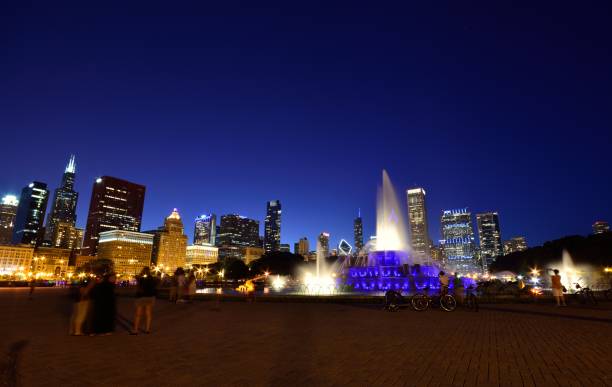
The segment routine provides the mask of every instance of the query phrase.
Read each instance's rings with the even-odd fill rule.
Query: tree
[[[226,262],[225,269],[225,277],[229,279],[244,279],[250,276],[249,268],[242,260],[238,259],[233,259],[233,260]]]
[[[290,275],[295,276],[301,268],[305,266],[304,258],[300,255],[295,254],[288,252],[271,252],[264,255],[259,259],[254,261],[250,264],[252,275],[259,275],[268,272],[275,275]]]

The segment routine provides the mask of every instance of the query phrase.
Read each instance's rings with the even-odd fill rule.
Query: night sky
[[[333,244],[343,237],[352,242],[352,220],[361,207],[367,236],[374,233],[376,188],[386,167],[405,204],[404,189],[420,185],[427,190],[431,237],[438,240],[441,210],[468,206],[474,212],[499,210],[503,239],[525,234],[530,246],[569,234],[588,234],[594,220],[612,220],[610,150],[612,139],[612,14],[609,2],[554,2],[510,7],[508,2],[397,2],[374,8],[383,2],[279,2],[255,7],[256,2],[96,2],[4,2],[0,11],[0,130],[4,167],[0,173],[0,194],[15,193],[34,179],[56,188],[70,153],[77,157],[78,225],[84,228],[93,182],[98,175],[110,175],[147,185],[143,229],[155,228],[177,206],[191,237],[193,217],[203,212],[243,214],[264,221],[266,200],[279,199],[283,204],[282,243],[293,243],[303,235],[312,240],[323,230],[331,232]]]

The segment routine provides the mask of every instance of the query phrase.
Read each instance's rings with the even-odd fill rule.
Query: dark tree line
[[[530,248],[525,251],[515,253],[500,257],[497,260],[491,267],[492,271],[496,271],[509,270],[515,272],[524,272],[533,267],[547,268],[551,268],[553,264],[559,262],[562,258],[563,250],[567,250],[571,256],[575,264],[589,264],[596,267],[604,267],[612,265],[612,232],[608,232],[603,234],[584,236],[570,236],[544,243],[544,245]]]

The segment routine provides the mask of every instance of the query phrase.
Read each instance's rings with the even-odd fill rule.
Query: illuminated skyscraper
[[[602,234],[610,231],[610,227],[607,221],[597,221],[592,225],[593,233],[594,234]]]
[[[259,221],[235,214],[221,215],[219,233],[217,236],[217,246],[235,246],[244,247],[248,246],[255,247],[259,247]]]
[[[499,221],[499,216],[497,212],[489,212],[489,213],[476,214],[480,246],[480,256],[485,269],[496,260],[496,258],[503,255],[503,249]]]
[[[430,241],[428,231],[428,225],[425,199],[426,193],[423,188],[415,188],[407,190],[408,211],[410,226],[411,245],[415,257],[422,260],[430,258],[431,254],[430,249]]]
[[[461,209],[451,210],[444,211],[441,220],[444,253],[448,269],[463,274],[480,272],[481,268],[476,261],[476,249],[473,226],[472,227],[471,213],[465,208]]]
[[[264,248],[265,252],[280,251],[281,233],[281,204],[279,200],[268,201],[267,203],[264,236]]]
[[[187,237],[184,233],[184,229],[182,221],[177,209],[174,209],[172,213],[165,219],[164,224],[154,235],[154,239],[152,255],[152,259],[153,263],[163,268],[168,274],[172,273],[179,267],[184,267],[186,263],[187,241]]]
[[[525,237],[519,236],[520,237],[515,237],[508,240],[504,242],[504,255],[506,255],[511,254],[515,252],[519,252],[527,250],[528,247],[527,244]]]
[[[36,182],[32,182],[28,186],[23,188],[19,202],[13,232],[12,244],[26,244],[37,245],[41,243],[44,236],[43,231],[43,223],[46,211],[49,193],[46,183]]]
[[[74,191],[74,184],[76,169],[75,156],[71,155],[70,159],[65,169],[62,179],[61,186],[55,190],[50,213],[47,219],[45,234],[45,240],[51,242],[51,247],[67,248],[72,244],[69,237],[72,233],[66,230],[67,227],[75,227],[76,219],[76,209],[78,197],[78,193]]]
[[[93,187],[83,245],[83,255],[96,255],[99,233],[112,230],[140,231],[145,192],[144,186],[109,176],[104,176],[95,180]]]
[[[358,253],[363,247],[363,225],[361,215],[359,209],[358,215],[359,216],[354,219],[354,237],[355,251]]]
[[[344,239],[342,239],[339,243],[337,248],[339,257],[340,256],[347,256],[351,255],[353,249],[351,245]]]
[[[214,246],[216,241],[216,218],[215,214],[204,214],[195,218],[195,224],[193,244],[196,245],[210,245]]]
[[[19,202],[16,196],[12,195],[5,195],[0,203],[0,245],[6,244],[10,244],[12,240],[14,224],[18,206]]]

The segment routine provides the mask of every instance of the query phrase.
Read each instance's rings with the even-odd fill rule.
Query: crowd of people
[[[88,279],[71,286],[71,296],[75,302],[70,322],[70,334],[78,336],[83,335],[110,335],[115,331],[116,311],[116,297],[115,293],[116,281],[115,274],[108,273]],[[159,277],[152,274],[149,267],[144,267],[141,272],[136,278],[136,295],[134,303],[135,312],[130,334],[135,335],[141,333],[150,334],[152,325],[153,309],[160,284]],[[175,303],[192,302],[193,298],[196,293],[196,278],[193,272],[186,273],[182,268],[178,268],[170,279],[169,301]]]

